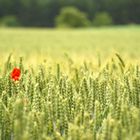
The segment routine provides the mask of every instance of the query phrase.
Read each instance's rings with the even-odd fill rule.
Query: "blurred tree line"
[[[50,27],[54,27],[55,25],[56,18],[59,14],[62,8],[69,6],[73,6],[80,10],[82,12],[86,14],[89,21],[91,21],[101,12],[105,12],[109,14],[112,18],[113,23],[116,24],[127,24],[136,23],[136,24],[140,23],[140,0],[0,0],[0,21],[4,20],[5,22],[9,20],[10,20],[11,24],[14,24],[14,21],[16,26],[18,25],[27,26],[41,26],[41,27],[45,26]]]

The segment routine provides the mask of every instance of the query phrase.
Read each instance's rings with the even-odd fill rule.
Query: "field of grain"
[[[0,31],[0,113],[0,139],[3,140],[140,140],[140,68],[139,64],[140,56],[140,26],[129,26],[127,27],[117,27],[103,28],[70,30],[48,29],[21,29],[1,28]]]
[[[0,29],[0,49],[1,57],[5,57],[5,53],[7,58],[8,52],[9,52],[13,53],[16,57],[18,56],[22,56],[33,59],[36,58],[38,61],[38,55],[40,59],[41,58],[45,56],[46,60],[47,59],[51,57],[53,60],[62,59],[67,54],[75,61],[74,59],[79,60],[87,59],[88,60],[92,58],[96,58],[99,54],[103,59],[108,57],[108,55],[112,55],[112,53],[117,52],[118,52],[126,58],[131,58],[135,59],[139,58],[139,53],[140,47],[139,49],[140,41],[140,27],[138,26],[128,26],[124,27],[119,27],[84,29],[70,30],[66,29],[62,30],[50,29],[20,29],[22,28],[16,29]]]

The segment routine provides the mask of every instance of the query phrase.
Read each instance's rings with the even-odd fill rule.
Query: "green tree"
[[[56,26],[61,27],[86,27],[90,25],[90,22],[87,17],[85,13],[83,12],[81,12],[81,11],[74,7],[66,7],[62,9],[60,13],[56,18]]]
[[[112,18],[108,13],[104,12],[101,12],[96,14],[94,19],[93,20],[93,25],[96,26],[107,26],[112,24],[113,23]]]
[[[1,18],[0,22],[0,26],[13,27],[19,26],[20,25],[19,22],[15,16],[6,16],[2,18]]]

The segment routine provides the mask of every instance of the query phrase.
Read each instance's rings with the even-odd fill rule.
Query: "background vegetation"
[[[112,20],[114,24],[136,24],[140,23],[140,1],[138,0],[11,0],[0,0],[0,19],[5,21],[5,15],[7,19],[10,15],[10,19],[11,21],[11,16],[14,17],[12,20],[15,19],[15,25],[14,25],[12,21],[12,24],[8,24],[8,26],[13,26],[18,25],[26,26],[53,27],[55,26],[56,17],[60,14],[62,9],[70,6],[74,7],[87,15],[88,20],[92,22],[94,18],[97,18],[98,14],[104,12],[111,17],[111,22]]]

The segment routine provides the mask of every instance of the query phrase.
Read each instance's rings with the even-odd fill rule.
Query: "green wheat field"
[[[52,29],[20,28],[0,28],[0,139],[3,140],[140,140],[140,26],[134,26],[123,26],[103,28],[83,29]],[[19,68],[21,72],[19,79],[16,81],[12,79],[11,74],[14,68]]]

